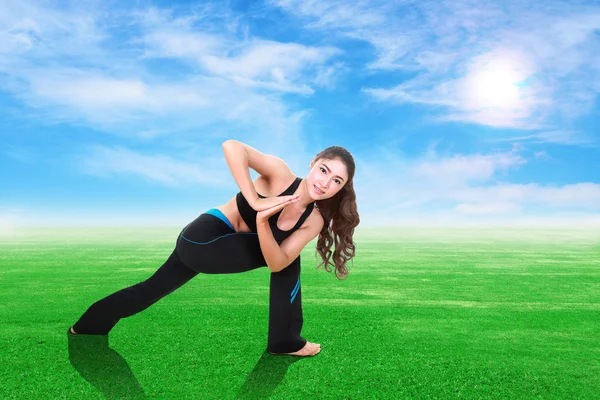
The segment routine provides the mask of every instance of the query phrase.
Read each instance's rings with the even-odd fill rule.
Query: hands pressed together
[[[260,198],[254,201],[255,202],[251,205],[253,209],[257,211],[256,222],[259,223],[266,222],[270,217],[278,212],[288,205],[299,200],[299,194],[294,195],[275,197]]]

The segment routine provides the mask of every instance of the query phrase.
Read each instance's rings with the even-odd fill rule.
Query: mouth
[[[319,189],[314,185],[313,185],[315,189],[315,190],[317,193],[322,195],[323,194],[325,193]]]

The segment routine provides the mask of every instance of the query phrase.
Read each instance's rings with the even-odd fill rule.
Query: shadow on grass
[[[288,367],[294,363],[303,359],[312,358],[287,355],[271,355],[266,349],[238,392],[235,398],[244,400],[269,398],[283,380],[287,372]]]
[[[108,335],[75,335],[67,333],[69,358],[71,364],[85,380],[102,392],[107,399],[146,399],[147,397],[142,387],[134,375],[125,359],[117,352],[109,347]],[[303,357],[284,355],[272,355],[265,350],[237,394],[235,399],[264,399],[270,397],[274,391],[281,383],[285,377],[288,367],[296,362],[310,357]]]
[[[85,380],[102,392],[107,399],[147,399],[142,387],[133,374],[128,364],[121,355],[109,347],[108,340],[108,335],[75,335],[67,333],[69,358],[71,364]]]

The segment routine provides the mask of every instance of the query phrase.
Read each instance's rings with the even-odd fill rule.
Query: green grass
[[[394,399],[409,398],[600,399],[600,233],[592,230],[460,229],[404,229],[380,231],[360,231],[355,237],[357,251],[348,280],[339,281],[323,270],[315,270],[314,240],[302,254],[303,337],[323,346],[317,357],[271,356],[266,352],[269,272],[266,268],[235,275],[199,275],[183,287],[137,315],[121,320],[106,339],[80,336],[68,343],[66,331],[94,301],[149,277],[164,262],[172,250],[179,229],[76,229],[24,231],[0,239],[0,399],[45,399],[49,398],[250,399]]]

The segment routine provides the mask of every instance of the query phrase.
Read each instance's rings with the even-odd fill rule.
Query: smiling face
[[[347,169],[344,163],[338,159],[326,160],[328,159],[322,159],[311,162],[310,166],[311,170],[306,179],[308,190],[312,198],[316,200],[321,200],[333,197],[337,193],[342,189],[347,182],[348,178]],[[322,193],[316,189],[320,189],[324,192]]]

